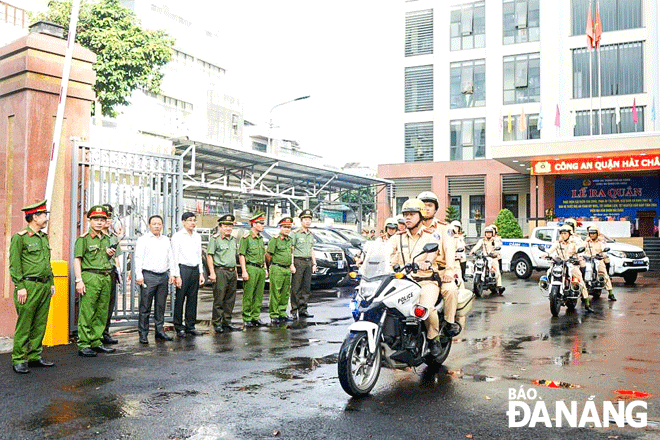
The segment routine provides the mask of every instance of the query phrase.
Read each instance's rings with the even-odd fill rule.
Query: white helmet
[[[459,231],[462,229],[462,225],[460,221],[456,220],[455,220],[451,222],[450,225],[452,228],[453,229],[458,229]]]
[[[389,217],[391,218],[387,218],[385,222],[385,227],[388,228],[397,228],[397,220],[393,217]]]
[[[424,202],[433,202],[435,205],[436,210],[438,209],[439,205],[438,197],[432,192],[430,191],[422,191],[416,198]]]

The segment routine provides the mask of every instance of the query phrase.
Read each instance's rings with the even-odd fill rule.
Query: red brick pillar
[[[502,206],[502,187],[501,182],[502,178],[500,173],[488,173],[485,177],[485,206],[484,227],[494,223]]]
[[[8,253],[11,236],[26,225],[20,207],[43,198],[45,190],[50,158],[51,147],[67,40],[39,33],[31,33],[0,48],[0,230],[2,241],[0,249],[0,335],[7,336],[13,334],[16,316],[13,301],[13,286],[8,271]],[[74,51],[64,117],[64,121],[48,230],[53,260],[69,260],[69,247],[72,144],[70,140],[72,136],[88,138],[91,116],[91,105],[94,100],[93,85],[96,78],[92,66],[96,58],[92,52],[76,44]]]

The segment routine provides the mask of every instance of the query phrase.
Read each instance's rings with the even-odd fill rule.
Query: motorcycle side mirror
[[[432,253],[437,251],[438,249],[438,244],[436,243],[427,243],[423,248],[423,253]]]
[[[579,249],[578,247],[577,253],[583,253],[585,251],[585,247],[580,247]]]
[[[399,272],[401,270],[401,266],[399,264],[395,264],[393,267],[394,272]]]
[[[351,238],[353,239],[350,239],[350,243],[355,247],[357,248],[362,249],[362,243],[359,239],[355,238]]]
[[[604,247],[603,252],[609,252],[610,250],[610,248],[608,247],[606,248],[605,249]]]
[[[460,248],[455,251],[458,252],[461,253],[459,252],[464,252],[465,249],[464,248]]]

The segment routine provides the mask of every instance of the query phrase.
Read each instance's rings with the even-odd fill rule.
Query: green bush
[[[449,205],[446,209],[446,213],[445,220],[448,224],[455,220],[459,220],[459,214],[458,210],[455,206],[451,205]]]
[[[495,223],[498,229],[498,234],[503,238],[523,238],[522,230],[518,222],[515,218],[510,210],[506,209],[502,209],[498,214]]]

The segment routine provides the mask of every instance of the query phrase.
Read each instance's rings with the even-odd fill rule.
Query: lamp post
[[[296,101],[300,101],[306,99],[310,97],[310,95],[305,95],[307,96],[302,96],[276,105],[271,108],[269,114],[269,126],[268,133],[267,146],[269,153],[271,150],[271,145],[272,141],[271,136],[271,130],[273,126],[272,117],[272,113],[275,108],[291,103]]]

